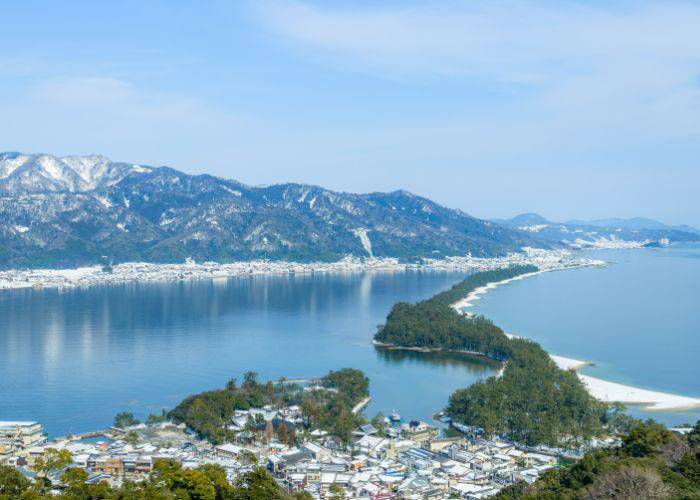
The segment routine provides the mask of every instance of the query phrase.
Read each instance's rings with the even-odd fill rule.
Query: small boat
[[[401,419],[400,415],[397,413],[395,409],[391,412],[389,419],[393,422],[399,422]]]

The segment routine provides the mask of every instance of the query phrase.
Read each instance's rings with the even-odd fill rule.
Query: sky
[[[28,0],[3,4],[0,34],[0,150],[65,154],[102,154],[114,160],[173,167],[189,173],[209,173],[254,185],[287,182],[309,183],[340,191],[365,192],[405,189],[479,217],[507,217],[523,212],[538,212],[552,220],[645,216],[676,224],[700,224],[700,2],[624,0],[619,1],[381,0],[330,1],[298,0],[60,2]]]

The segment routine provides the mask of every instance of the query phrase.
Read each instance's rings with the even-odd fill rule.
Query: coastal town
[[[215,445],[200,438],[183,424],[176,425],[170,421],[134,425],[47,439],[39,422],[0,422],[0,463],[14,467],[32,481],[42,472],[57,495],[64,487],[63,475],[67,469],[78,468],[87,471],[87,483],[105,482],[114,487],[120,487],[125,480],[140,481],[148,478],[158,460],[174,460],[187,470],[207,464],[221,466],[230,482],[258,465],[264,467],[281,487],[290,493],[305,492],[313,499],[335,498],[396,499],[487,498],[508,485],[523,481],[531,484],[544,472],[558,466],[563,455],[569,459],[578,457],[563,450],[544,447],[533,448],[480,435],[476,430],[457,425],[446,428],[444,424],[432,425],[422,421],[402,419],[396,412],[356,428],[349,443],[345,444],[320,429],[307,430],[300,425],[303,417],[299,406],[281,407],[267,406],[235,411],[229,426],[235,433],[235,440]],[[46,469],[43,457],[61,450],[69,460],[52,469]],[[595,445],[608,445],[616,443],[611,439]],[[246,423],[252,420],[258,423],[253,429]]]
[[[316,273],[377,271],[403,271],[408,269],[484,271],[516,265],[534,265],[543,270],[559,269],[606,264],[602,260],[585,258],[562,249],[554,250],[524,248],[522,252],[499,257],[474,257],[470,255],[431,259],[423,259],[413,262],[407,262],[394,258],[369,257],[365,258],[347,257],[337,262],[313,262],[305,263],[282,261],[254,260],[221,264],[214,262],[198,263],[189,258],[183,263],[158,264],[143,262],[99,265],[74,269],[25,269],[0,271],[0,289],[31,288],[59,288],[82,287],[100,284],[110,284],[138,282],[196,280],[205,279],[221,279],[239,276],[307,274]]]

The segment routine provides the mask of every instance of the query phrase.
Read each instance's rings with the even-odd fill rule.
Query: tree
[[[296,431],[293,428],[290,433],[289,431],[288,439],[286,443],[290,447],[295,445],[296,443],[297,445],[297,440],[298,440]]]
[[[83,469],[78,467],[70,467],[65,470],[62,475],[61,480],[64,484],[69,485],[82,484],[87,480],[89,476],[87,472]]]
[[[329,489],[329,493],[331,494],[331,498],[335,500],[344,500],[347,498],[344,489],[338,484],[335,483],[331,485]]]
[[[234,497],[237,500],[285,500],[286,496],[276,481],[265,468],[259,466],[251,471],[241,475],[236,481]]]
[[[387,427],[386,418],[382,412],[378,412],[372,419],[370,423],[382,434],[386,431]]]
[[[259,429],[264,428],[266,424],[264,417],[261,413],[256,413],[255,416],[255,420],[254,418],[256,428]]]
[[[258,383],[257,378],[257,373],[253,371],[249,371],[244,374],[244,379],[243,383],[241,387],[244,389],[250,389],[256,387]]]
[[[233,492],[233,488],[227,477],[225,469],[219,465],[209,464],[205,464],[196,468],[206,477],[207,477],[210,483],[215,489],[217,499],[222,498],[230,498]]]
[[[624,498],[631,499],[642,498],[651,500],[656,499],[666,499],[672,497],[671,490],[663,481],[659,473],[651,468],[634,465],[630,466],[624,466],[614,471],[609,471],[605,473],[592,485],[586,488],[585,494],[589,498]]]
[[[41,478],[48,478],[49,475],[65,468],[72,463],[72,455],[69,451],[64,449],[60,450],[53,448],[48,448],[43,454],[36,459],[33,467]]]
[[[251,435],[253,441],[255,441],[256,437],[256,433],[257,427],[254,417],[249,413],[247,416],[245,425],[244,426],[244,431],[249,434]]]
[[[165,422],[167,419],[167,413],[166,409],[162,409],[161,414],[162,415],[149,414],[147,418],[145,423],[148,424],[155,424]]]
[[[253,453],[249,451],[244,449],[245,450],[242,450],[238,457],[239,460],[242,464],[247,465],[251,465],[259,463],[257,458]]]
[[[283,421],[277,428],[277,439],[279,439],[281,444],[282,443],[286,443],[289,439],[289,434],[287,431],[287,426],[286,426]]]
[[[178,498],[202,500],[212,500],[229,497],[232,491],[226,479],[225,472],[221,467],[213,465],[207,465],[192,469],[183,470],[179,462],[171,459],[159,459],[154,463],[151,478],[151,487],[163,485]],[[150,499],[151,495],[146,497]]]
[[[631,429],[628,435],[623,438],[623,447],[626,453],[635,457],[644,457],[656,451],[661,445],[674,438],[673,434],[664,426],[650,420],[639,424]]]
[[[8,500],[17,498],[30,487],[30,482],[17,470],[13,467],[2,465],[0,465],[0,500]]]
[[[114,427],[119,428],[125,428],[131,426],[136,425],[141,422],[134,417],[133,413],[129,412],[122,412],[115,415],[114,420]]]
[[[134,446],[138,443],[140,436],[139,438],[139,433],[134,430],[129,430],[124,437],[125,441],[133,446]]]
[[[322,383],[325,387],[334,388],[347,397],[355,404],[368,395],[369,381],[362,371],[349,368],[343,368],[337,371],[332,371],[322,379]]]
[[[66,487],[64,494],[64,496],[78,498],[91,498],[89,491],[92,488],[85,482],[88,478],[88,474],[84,469],[76,467],[70,467],[64,471],[61,477],[61,481]]]

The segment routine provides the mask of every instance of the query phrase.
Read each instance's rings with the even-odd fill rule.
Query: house
[[[368,455],[374,458],[378,458],[382,456],[389,445],[389,441],[384,438],[369,435],[365,435],[354,443],[353,444],[353,450],[360,453]]]
[[[526,466],[539,465],[556,465],[558,461],[558,457],[536,453],[526,453],[521,459]]]
[[[402,425],[401,430],[406,438],[420,443],[438,437],[440,431],[435,427],[431,426],[424,422],[414,420]]]
[[[411,448],[399,454],[398,460],[409,468],[417,470],[429,470],[440,466],[440,464],[437,460],[437,454],[420,448]]]
[[[0,457],[8,456],[17,451],[26,449],[43,441],[42,427],[40,423],[33,421],[0,421]]]
[[[376,435],[379,431],[371,424],[366,424],[359,427],[353,432],[356,437],[368,436]]]
[[[124,465],[122,459],[118,457],[98,457],[94,459],[92,467],[91,467],[93,472],[99,472],[114,476],[120,476],[124,471]],[[89,459],[88,463],[90,463]]]
[[[306,441],[302,446],[302,450],[305,450],[311,453],[312,457],[317,460],[329,460],[332,456],[332,451],[316,443]]]
[[[450,486],[450,491],[464,498],[477,499],[485,498],[494,494],[498,491],[495,487],[486,485],[479,485],[467,483],[457,483]]]

